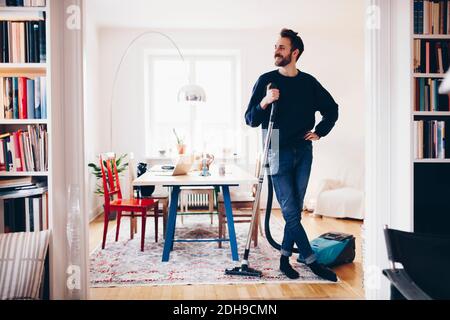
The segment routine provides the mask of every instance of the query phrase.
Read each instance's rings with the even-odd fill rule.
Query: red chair
[[[155,242],[158,242],[158,219],[159,217],[158,200],[154,199],[122,199],[119,177],[114,154],[108,154],[105,161],[101,155],[100,157],[100,164],[102,175],[105,202],[104,209],[104,229],[102,247],[103,250],[105,247],[109,218],[111,212],[117,212],[117,222],[116,237],[115,241],[118,241],[121,219],[124,216],[129,216],[132,220],[136,216],[140,216],[142,220],[141,245],[141,251],[144,251],[144,245],[146,221],[146,217],[154,217],[155,221]],[[155,214],[147,214],[148,211],[153,208]],[[114,195],[117,195],[117,199],[113,200]],[[130,214],[125,214],[122,212],[130,212]],[[105,167],[107,172],[105,175]]]

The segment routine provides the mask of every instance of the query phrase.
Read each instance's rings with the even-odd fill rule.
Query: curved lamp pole
[[[119,73],[121,69],[123,63],[130,50],[135,43],[142,38],[147,35],[152,34],[158,34],[164,37],[170,41],[176,49],[182,61],[185,62],[185,59],[181,52],[179,48],[172,38],[162,32],[150,30],[142,33],[135,37],[128,45],[121,58],[118,66],[114,74],[114,78],[112,88],[110,106],[111,117],[110,130],[110,135],[111,151],[113,151],[113,105],[115,89],[118,78]],[[178,102],[206,102],[206,95],[204,89],[198,85],[188,83],[179,90],[177,98]]]

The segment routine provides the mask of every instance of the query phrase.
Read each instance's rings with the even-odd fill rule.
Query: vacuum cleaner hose
[[[273,238],[271,234],[270,227],[270,220],[272,207],[273,197],[273,183],[271,177],[271,175],[267,175],[268,187],[268,194],[266,207],[265,222],[265,232],[266,238],[271,246],[278,250],[282,249],[281,248],[281,244],[277,243]],[[298,249],[297,248],[293,248],[293,253],[298,253]]]

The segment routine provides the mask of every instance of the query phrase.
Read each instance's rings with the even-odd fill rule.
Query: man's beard
[[[278,67],[282,67],[286,66],[291,63],[292,59],[292,55],[291,54],[285,58],[279,55],[274,57],[276,58],[279,57],[282,59],[279,61],[275,60],[275,65]]]

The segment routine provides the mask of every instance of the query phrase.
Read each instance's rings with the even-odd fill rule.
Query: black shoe
[[[336,282],[337,282],[337,277],[335,273],[330,269],[316,262],[314,262],[311,264],[306,265],[310,268],[313,273],[320,277],[329,281]]]
[[[289,258],[290,257],[282,256],[280,260],[280,271],[284,273],[289,279],[298,279],[300,276],[298,272],[292,268],[292,267],[289,262]]]

